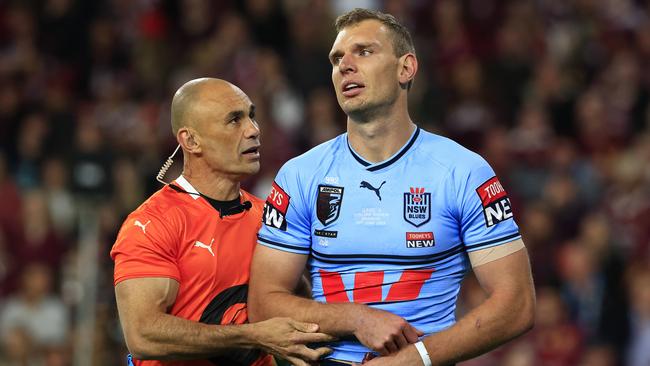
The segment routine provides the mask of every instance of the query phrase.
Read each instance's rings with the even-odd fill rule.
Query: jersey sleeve
[[[111,252],[111,258],[115,261],[114,280],[115,285],[122,281],[133,278],[160,277],[172,278],[180,282],[180,274],[177,264],[177,255],[179,238],[174,238],[170,223],[162,220],[150,213],[144,212],[136,212],[128,217],[122,226]]]
[[[308,191],[308,187],[303,187],[297,169],[287,163],[280,171],[273,182],[271,190],[265,202],[262,220],[263,224],[258,234],[258,240],[259,244],[280,250],[298,254],[309,255],[311,246],[311,226],[309,206],[306,200],[308,195],[303,191]]]
[[[457,198],[457,212],[460,225],[460,235],[467,251],[470,252],[503,244],[521,238],[518,227],[514,220],[510,202],[506,192],[493,170],[485,160],[477,155],[464,169],[457,169],[454,173],[454,193]]]

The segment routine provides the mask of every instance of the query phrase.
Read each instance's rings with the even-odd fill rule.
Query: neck
[[[358,122],[349,117],[347,122],[348,140],[351,146],[358,154],[371,163],[381,162],[389,158],[402,148],[412,134],[416,127],[414,123],[411,121],[406,108],[400,108],[401,113],[389,113],[366,122]]]
[[[206,196],[215,200],[222,201],[229,201],[238,198],[240,194],[240,182],[238,177],[225,176],[206,169],[202,169],[191,163],[186,163],[184,167],[182,175],[197,191]]]

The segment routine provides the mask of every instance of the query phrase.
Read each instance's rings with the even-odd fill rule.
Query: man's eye
[[[360,55],[363,56],[367,56],[371,54],[372,53],[371,51],[367,49],[364,49],[360,51]]]
[[[339,64],[342,58],[343,57],[337,56],[332,58],[332,64],[337,65]]]

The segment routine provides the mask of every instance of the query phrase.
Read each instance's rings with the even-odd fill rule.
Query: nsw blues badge
[[[425,188],[417,187],[410,187],[410,191],[404,193],[404,207],[403,212],[405,221],[417,227],[419,227],[430,221],[431,215],[431,192],[425,192]]]
[[[338,219],[342,202],[344,188],[335,186],[325,185],[318,185],[317,210],[317,217],[322,224],[326,226],[332,223]]]

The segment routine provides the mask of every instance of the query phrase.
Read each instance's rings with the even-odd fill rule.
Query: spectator
[[[68,339],[69,322],[68,317],[68,311],[60,299],[51,293],[51,284],[52,273],[47,266],[35,262],[24,267],[21,286],[17,295],[10,297],[6,300],[0,316],[0,333],[4,339],[8,339],[12,347],[19,344],[33,347],[27,356],[31,359],[41,357],[65,346]]]
[[[627,356],[627,365],[632,366],[638,366],[650,364],[650,332],[650,270],[647,263],[641,262],[630,267],[627,273],[627,285],[629,289],[630,302],[631,306],[631,343],[629,344]]]

